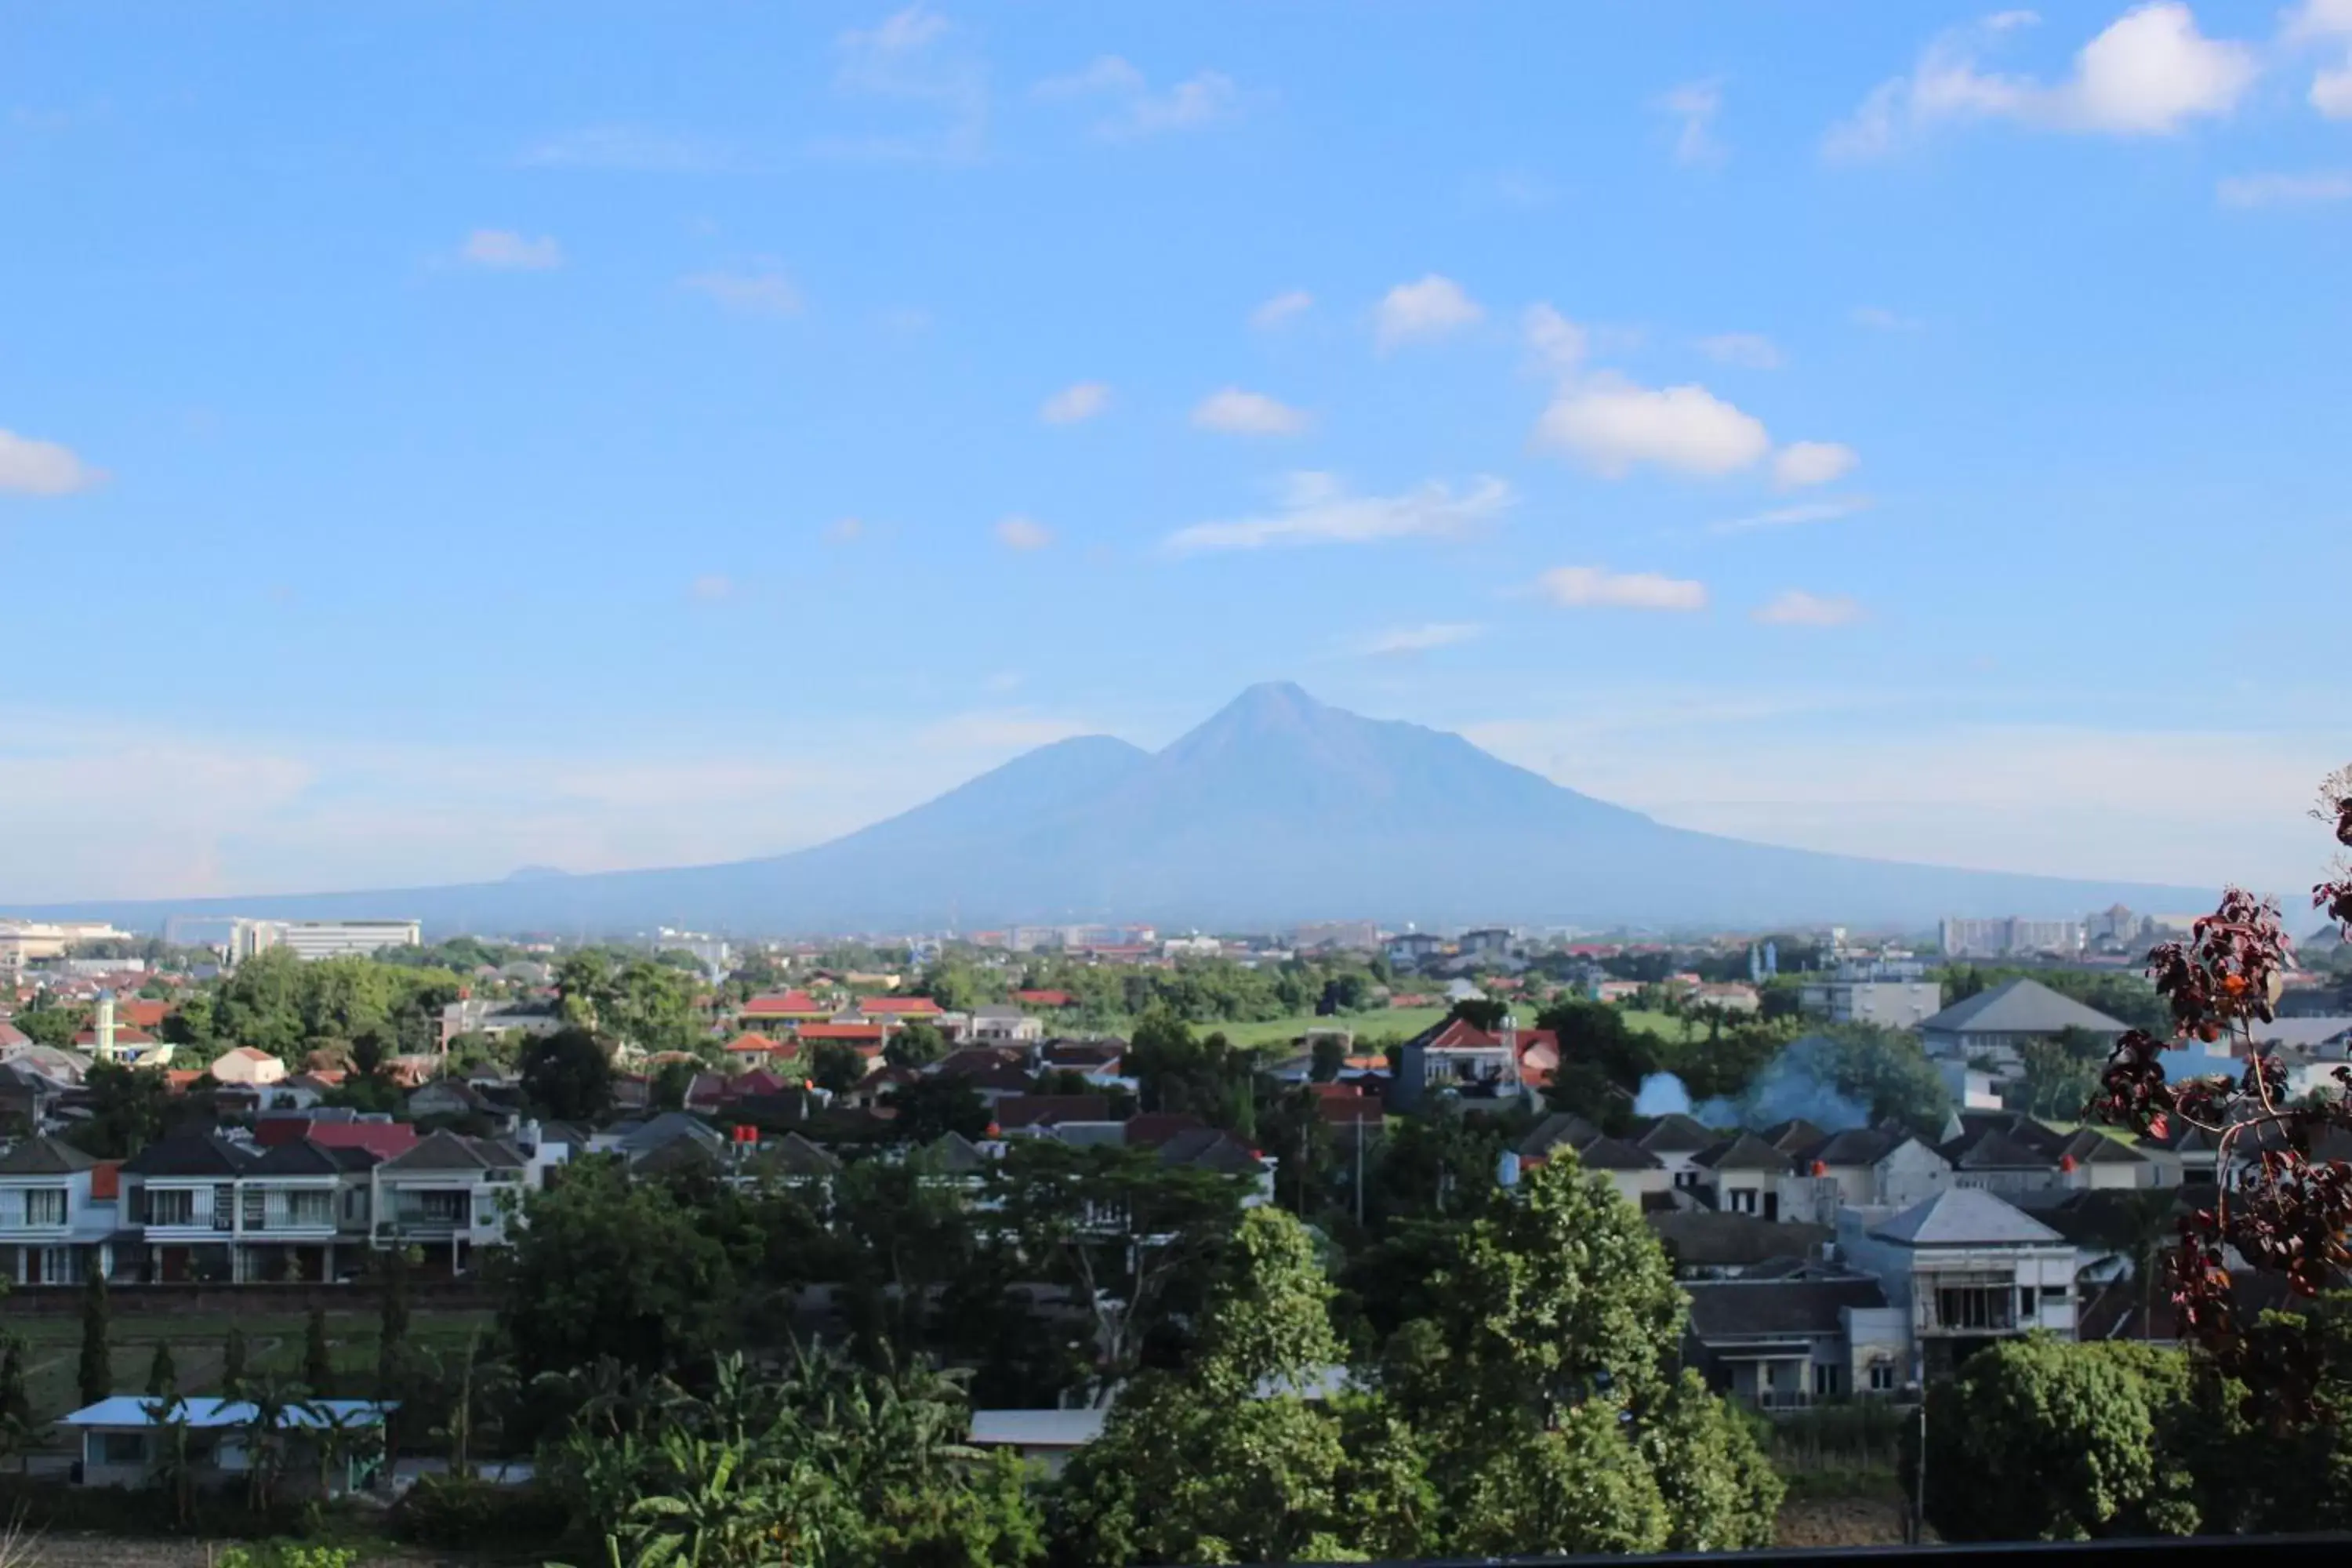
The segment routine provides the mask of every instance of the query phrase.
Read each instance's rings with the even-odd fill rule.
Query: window
[[[334,1224],[334,1194],[325,1191],[298,1191],[288,1194],[288,1224],[296,1226],[327,1226]]]
[[[215,1230],[227,1230],[232,1228],[236,1211],[236,1187],[229,1184],[221,1184],[214,1187],[212,1212],[212,1221]]]
[[[118,1467],[143,1466],[147,1461],[147,1438],[145,1434],[137,1432],[103,1432],[98,1434],[99,1461],[101,1465]]]
[[[194,1192],[183,1189],[149,1189],[146,1195],[147,1212],[146,1223],[154,1226],[186,1226],[194,1223]]]
[[[1815,1363],[1813,1367],[1812,1392],[1816,1397],[1832,1396],[1840,1392],[1839,1368],[1834,1363]]]
[[[1725,1194],[1727,1212],[1752,1215],[1757,1212],[1757,1193],[1755,1189],[1728,1189]]]
[[[2044,1287],[2041,1293],[2042,1308],[2045,1310],[2066,1304],[2070,1299],[2070,1289],[2063,1287]]]
[[[1895,1366],[1890,1361],[1873,1361],[1868,1369],[1868,1388],[1874,1393],[1885,1393],[1893,1391],[1896,1385]]]
[[[1672,1182],[1676,1188],[1696,1189],[1700,1184],[1700,1173],[1696,1170],[1685,1170],[1675,1173]]]
[[[266,1228],[267,1204],[267,1190],[256,1187],[247,1189],[243,1195],[243,1226],[248,1230],[260,1230]]]
[[[2010,1330],[2017,1327],[2017,1291],[2008,1287],[1943,1288],[1936,1292],[1937,1325],[1947,1329],[1975,1330]]]
[[[461,1191],[428,1191],[415,1194],[412,1201],[403,1205],[404,1218],[436,1225],[462,1225],[469,1222],[470,1215],[470,1194]]]
[[[24,1194],[24,1224],[28,1226],[64,1226],[68,1221],[68,1191],[63,1188],[27,1189]]]

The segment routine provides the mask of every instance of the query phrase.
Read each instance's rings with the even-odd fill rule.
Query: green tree
[[[520,1058],[520,1086],[526,1097],[546,1115],[564,1121],[588,1120],[603,1114],[611,1102],[613,1074],[610,1054],[603,1042],[583,1027],[568,1026],[528,1042]]]
[[[90,1115],[72,1129],[69,1140],[86,1152],[102,1159],[124,1159],[163,1135],[172,1111],[167,1081],[160,1071],[109,1062],[92,1063],[82,1082]]]
[[[1348,1045],[1339,1036],[1328,1034],[1315,1037],[1311,1051],[1310,1077],[1315,1083],[1330,1082],[1336,1079],[1347,1065]]]
[[[26,1457],[37,1439],[39,1430],[27,1388],[25,1347],[22,1339],[13,1333],[5,1336],[5,1345],[0,1345],[0,1455],[15,1455],[20,1457],[20,1469],[28,1467]]]
[[[168,1342],[160,1340],[155,1344],[147,1374],[145,1391],[150,1396],[163,1397],[169,1396],[176,1390],[177,1383],[176,1370]]]
[[[817,1087],[836,1094],[848,1093],[865,1079],[867,1070],[866,1059],[853,1047],[842,1041],[820,1040],[814,1044],[808,1055],[810,1081]]]
[[[380,1400],[390,1399],[397,1384],[409,1331],[410,1309],[408,1285],[409,1260],[404,1248],[395,1246],[380,1254],[379,1299],[379,1329],[377,1351],[376,1397]]]
[[[1297,1220],[1276,1209],[1259,1207],[1240,1220],[1226,1269],[1202,1312],[1197,1352],[1181,1372],[1147,1372],[1114,1405],[1100,1439],[1079,1451],[1059,1488],[1061,1533],[1074,1560],[1085,1563],[1316,1561],[1365,1553],[1407,1557],[1422,1545],[1413,1465],[1349,1464],[1348,1423],[1309,1394],[1339,1356],[1328,1315],[1328,1289],[1312,1239]],[[1391,1481],[1383,1495],[1370,1489],[1382,1477]]]
[[[306,1328],[303,1381],[310,1394],[319,1398],[331,1397],[333,1393],[335,1374],[325,1310],[320,1307],[313,1307],[310,1312]]]
[[[1646,1414],[1639,1442],[1659,1489],[1670,1523],[1666,1550],[1679,1552],[1748,1550],[1773,1545],[1777,1513],[1785,1489],[1744,1417],[1726,1402],[1709,1394],[1697,1372],[1686,1368]]]
[[[2035,1335],[1998,1343],[1969,1358],[1950,1381],[1928,1389],[1927,1413],[1927,1518],[1948,1540],[2064,1540],[2192,1532],[2200,1522],[2191,1484],[2158,1449],[2158,1386],[2112,1345],[2063,1342]]]
[[[110,1315],[104,1273],[93,1266],[86,1286],[82,1314],[82,1332],[78,1374],[78,1393],[84,1407],[110,1397],[114,1392],[110,1347]]]
[[[988,1105],[968,1080],[941,1075],[928,1075],[892,1089],[887,1099],[898,1113],[890,1130],[893,1139],[927,1145],[951,1131],[975,1142],[984,1137],[992,1117]]]
[[[247,1377],[247,1346],[242,1327],[233,1322],[230,1326],[225,1340],[220,1384],[221,1396],[233,1400],[241,1396]]]
[[[649,1372],[665,1371],[711,1348],[736,1290],[728,1249],[700,1227],[705,1213],[661,1184],[632,1182],[615,1161],[598,1159],[574,1163],[562,1184],[530,1196],[521,1228],[495,1269],[499,1324],[524,1376],[588,1365],[604,1357]]]
[[[884,1059],[892,1067],[919,1068],[929,1067],[943,1058],[949,1049],[946,1038],[936,1026],[922,1019],[912,1019],[891,1031],[883,1050]]]

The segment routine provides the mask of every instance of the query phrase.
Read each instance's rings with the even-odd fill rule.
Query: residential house
[[[1648,1121],[1631,1139],[1637,1146],[1656,1157],[1669,1174],[1671,1185],[1676,1188],[1696,1188],[1704,1184],[1705,1169],[1698,1164],[1696,1157],[1722,1142],[1722,1135],[1685,1113],[1669,1113]]]
[[[1885,1210],[1848,1209],[1840,1215],[1839,1247],[1845,1261],[1877,1279],[1909,1328],[1916,1361],[1930,1380],[1942,1377],[1978,1348],[2038,1330],[2065,1340],[2075,1338],[2076,1249],[2055,1230],[1982,1188],[1956,1186],[1890,1216]]]
[[[778,994],[765,994],[751,997],[739,1011],[739,1017],[746,1026],[753,1026],[789,1027],[795,1025],[826,1022],[836,1009],[803,988]]]
[[[1392,1097],[1397,1109],[1409,1113],[1419,1110],[1431,1094],[1447,1090],[1458,1096],[1466,1110],[1486,1102],[1498,1109],[1528,1100],[1526,1054],[1542,1049],[1541,1062],[1557,1067],[1559,1044],[1551,1030],[1521,1030],[1507,1016],[1498,1029],[1489,1032],[1461,1017],[1443,1020],[1407,1040],[1402,1047]]]
[[[2027,1041],[2050,1039],[2069,1029],[2080,1030],[2109,1045],[2128,1029],[2126,1025],[2030,979],[2019,978],[1958,1002],[1921,1022],[1918,1030],[1928,1056],[1974,1064],[1986,1059],[1999,1064],[2005,1074],[2019,1068],[2021,1048]]]
[[[1779,1181],[1778,1217],[1834,1226],[1839,1210],[1849,1207],[1907,1208],[1948,1188],[1954,1180],[1952,1164],[1943,1152],[1915,1137],[1895,1122],[1880,1127],[1852,1129],[1799,1143],[1786,1150],[1794,1168]]]
[[[47,1127],[67,1098],[74,1092],[74,1086],[41,1072],[26,1059],[0,1060],[0,1138],[29,1136]]]
[[[213,1133],[184,1131],[149,1145],[121,1164],[123,1232],[131,1238],[142,1278],[167,1282],[198,1280],[231,1283],[279,1279],[332,1280],[368,1246],[373,1204],[369,1177],[378,1157],[363,1146],[324,1147],[303,1140],[260,1148]]]
[[[1009,1005],[983,1005],[973,1009],[967,1038],[977,1044],[1040,1043],[1044,1037],[1044,1027],[1041,1019],[1024,1014],[1020,1007]]]
[[[363,1148],[380,1160],[390,1159],[414,1147],[420,1135],[414,1123],[394,1121],[387,1112],[360,1112],[348,1108],[320,1108],[292,1113],[265,1110],[257,1114],[253,1129],[254,1142],[262,1150],[308,1140],[328,1148]]]
[[[278,1083],[288,1077],[287,1065],[277,1056],[252,1047],[239,1046],[224,1052],[210,1064],[209,1071],[215,1082],[221,1085],[258,1088]]]
[[[199,1489],[213,1489],[242,1484],[251,1469],[248,1442],[261,1414],[253,1404],[205,1396],[185,1396],[170,1405],[136,1394],[116,1394],[60,1417],[57,1425],[74,1437],[79,1459],[71,1473],[75,1486],[139,1489],[161,1484],[166,1442],[182,1441],[190,1480]],[[323,1481],[329,1498],[350,1495],[371,1486],[383,1461],[383,1430],[390,1405],[362,1400],[311,1399],[288,1405],[276,1415],[283,1492],[296,1496]],[[167,1425],[185,1428],[176,1440],[164,1431]]]
[[[1685,1362],[1699,1368],[1714,1388],[1764,1410],[1788,1409],[1856,1394],[1890,1396],[1906,1381],[1909,1337],[1902,1310],[1891,1305],[1883,1284],[1866,1274],[1808,1269],[1780,1279],[1699,1281],[1685,1286],[1689,1300]]]
[[[1660,1158],[1637,1145],[1606,1135],[1584,1118],[1568,1112],[1551,1112],[1514,1148],[1520,1170],[1540,1167],[1565,1149],[1573,1154],[1583,1169],[1604,1176],[1620,1194],[1638,1207],[1654,1199],[1663,1200],[1672,1187],[1672,1176]]]
[[[1054,989],[1021,989],[1012,992],[1011,1001],[1024,1007],[1051,1010],[1065,1009],[1075,1005],[1077,999],[1069,992]]]
[[[1843,964],[1827,976],[1805,979],[1799,987],[1799,1010],[1805,1015],[1830,1023],[1864,1023],[1906,1030],[1917,1028],[1944,1007],[1941,984],[1926,979],[1924,966],[1913,961]]]
[[[467,1272],[479,1248],[504,1245],[509,1226],[527,1194],[540,1186],[561,1151],[542,1146],[528,1156],[513,1142],[439,1131],[421,1139],[411,1150],[373,1167],[374,1246],[422,1247],[431,1268],[446,1260],[450,1274]]]
[[[1707,1205],[1718,1212],[1760,1215],[1768,1220],[1780,1218],[1780,1181],[1793,1169],[1789,1156],[1756,1134],[1743,1131],[1696,1155],[1693,1161],[1702,1173],[1696,1186],[1688,1190],[1703,1196]]]
[[[119,1205],[118,1163],[100,1161],[58,1138],[32,1135],[20,1140],[0,1156],[0,1284],[71,1284],[82,1282],[91,1269],[110,1272]]]
[[[1108,1121],[1110,1117],[1109,1101],[1106,1096],[1094,1094],[1020,1094],[998,1098],[992,1104],[992,1118],[1001,1131],[1009,1133],[1052,1126],[1061,1121]]]
[[[646,1120],[621,1121],[592,1136],[589,1146],[593,1152],[617,1152],[634,1168],[667,1145],[681,1140],[689,1141],[714,1157],[724,1150],[725,1139],[706,1121],[681,1111],[664,1111]]]
[[[1677,1279],[1686,1281],[1738,1279],[1773,1268],[1820,1259],[1836,1234],[1831,1226],[1799,1221],[1768,1221],[1759,1215],[1678,1207],[1645,1209],[1643,1217],[1671,1260]]]

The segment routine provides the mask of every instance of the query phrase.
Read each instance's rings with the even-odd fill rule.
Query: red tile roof
[[[1012,1000],[1025,1005],[1055,1008],[1071,1006],[1076,999],[1066,991],[1052,989],[1032,990],[1016,990],[1012,993]]]
[[[755,1032],[746,1032],[725,1045],[724,1049],[731,1053],[758,1054],[772,1053],[780,1048],[779,1041]]]
[[[255,1142],[268,1148],[308,1140],[323,1147],[363,1148],[383,1159],[391,1159],[416,1145],[418,1131],[413,1123],[317,1121],[297,1117],[271,1117],[259,1120],[255,1129]]]
[[[138,1028],[118,1026],[114,1032],[113,1039],[116,1046],[150,1045],[156,1043],[155,1037]],[[79,1031],[74,1037],[74,1044],[78,1047],[95,1046],[98,1042],[98,1033],[94,1028]]]
[[[118,1021],[151,1030],[159,1026],[173,1009],[173,1004],[160,999],[132,998],[119,1001],[117,1005]]]
[[[808,1023],[797,1026],[793,1031],[796,1037],[804,1042],[827,1040],[878,1044],[882,1040],[884,1026],[880,1024]]]
[[[795,989],[781,994],[765,994],[749,998],[741,1010],[744,1016],[823,1016],[832,1010],[803,989]]]

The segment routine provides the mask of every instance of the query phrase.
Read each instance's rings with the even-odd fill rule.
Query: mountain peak
[[[1271,718],[1300,718],[1324,711],[1325,706],[1295,682],[1274,680],[1254,684],[1244,689],[1223,710],[1223,714]]]

